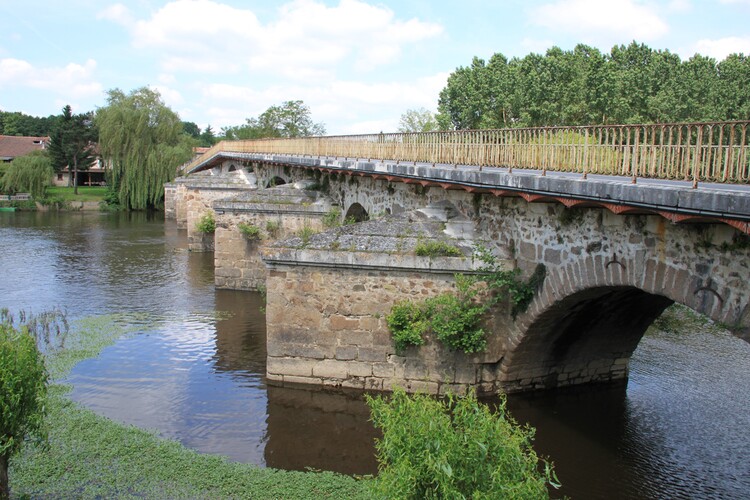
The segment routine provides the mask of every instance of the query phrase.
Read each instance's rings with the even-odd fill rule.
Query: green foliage
[[[77,194],[78,185],[77,180],[78,172],[88,170],[96,160],[94,150],[98,134],[93,123],[93,112],[73,115],[70,105],[65,105],[60,120],[50,136],[49,153],[52,160],[52,165],[56,172],[60,172],[67,167],[71,171],[75,193]]]
[[[178,167],[192,157],[190,138],[182,133],[183,125],[178,116],[163,103],[158,92],[145,87],[133,91],[127,95],[118,89],[109,90],[107,106],[97,109],[95,122],[99,130],[99,143],[101,154],[111,166],[111,184],[117,188],[121,205],[126,208],[136,210],[158,207],[162,203],[164,183],[173,180]]]
[[[393,337],[397,353],[400,354],[408,347],[422,345],[425,341],[423,336],[426,332],[429,326],[429,322],[423,307],[410,301],[403,301],[395,304],[392,308],[390,313],[386,318],[387,323]]]
[[[260,240],[262,237],[262,233],[261,228],[251,223],[239,223],[238,228],[240,232],[246,239],[251,240]]]
[[[0,111],[0,135],[40,137],[45,137],[50,135],[61,117],[52,115],[46,117],[35,117],[19,112],[14,112]]]
[[[319,232],[310,226],[306,225],[295,234],[302,240],[302,246],[306,246],[309,242],[311,237]]]
[[[269,220],[267,221],[266,222],[266,230],[270,235],[274,236],[277,234],[281,227],[281,221]]]
[[[430,332],[434,333],[437,339],[452,350],[459,350],[468,354],[480,352],[486,348],[486,340],[482,322],[485,313],[501,300],[509,300],[513,317],[526,309],[546,276],[546,269],[543,264],[538,265],[531,277],[525,282],[519,279],[519,269],[505,270],[501,268],[493,254],[486,247],[478,246],[475,250],[475,256],[483,265],[479,268],[482,273],[481,280],[460,274],[455,275],[456,293],[446,292],[419,303],[408,301],[396,303],[387,317],[387,322],[395,343],[397,351],[402,351],[407,345],[420,345],[425,342],[423,335]],[[486,292],[479,301],[479,281],[486,285]]]
[[[296,137],[317,136],[325,134],[325,126],[321,123],[313,123],[309,107],[300,100],[286,101],[280,105],[271,106],[257,118],[247,118],[245,125],[222,128],[222,135],[229,140],[255,139],[273,137]]]
[[[468,353],[475,353],[484,351],[486,347],[485,332],[481,325],[482,318],[492,303],[481,303],[475,300],[477,293],[474,279],[460,274],[456,276],[457,293],[444,293],[425,301],[426,316],[430,318],[430,328],[436,335],[438,339],[452,350],[458,350]]]
[[[676,122],[681,121],[750,120],[750,57],[735,53],[718,63],[712,58],[696,55],[685,61],[666,50],[655,50],[632,41],[629,45],[614,46],[609,53],[602,53],[596,48],[581,44],[568,52],[552,46],[544,55],[531,53],[521,58],[508,59],[502,54],[494,54],[488,62],[475,57],[468,66],[458,68],[449,76],[447,84],[439,95],[438,120],[441,128],[471,129],[544,126]]]
[[[341,223],[341,209],[338,207],[332,207],[323,217],[322,221],[325,228],[331,228],[338,227]]]
[[[27,192],[31,194],[33,198],[40,199],[44,197],[45,189],[49,185],[54,172],[51,165],[49,157],[44,151],[36,151],[14,159],[0,181],[0,191],[11,193]]]
[[[535,499],[548,498],[547,485],[559,487],[551,465],[539,459],[532,447],[534,431],[531,427],[521,427],[506,413],[505,399],[493,410],[478,401],[472,391],[465,397],[448,396],[445,400],[437,400],[425,395],[408,396],[401,388],[396,388],[389,401],[382,397],[365,396],[375,426],[383,430],[383,438],[376,441],[380,473],[371,484],[373,496],[377,498],[438,499],[470,498],[479,499]]]
[[[398,132],[404,133],[413,132],[426,132],[438,130],[438,123],[433,113],[425,108],[422,108],[415,109],[409,109],[401,115],[399,125]]]
[[[196,223],[195,227],[196,231],[206,234],[215,232],[216,226],[215,220],[213,212],[209,211],[204,214]]]
[[[8,497],[9,486],[6,482],[8,462],[9,458],[19,451],[24,440],[32,436],[43,437],[43,426],[45,414],[45,403],[47,392],[48,376],[43,357],[38,348],[36,341],[27,329],[17,330],[4,321],[0,326],[0,498]]]
[[[430,240],[426,242],[420,240],[415,247],[415,253],[417,256],[436,257],[440,256],[457,257],[462,255],[460,249],[446,242],[438,240]]]

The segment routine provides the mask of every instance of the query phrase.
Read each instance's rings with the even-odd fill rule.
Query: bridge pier
[[[315,187],[310,181],[284,185],[280,187],[243,192],[231,198],[224,198],[213,202],[212,207],[216,214],[215,251],[215,283],[217,288],[244,290],[258,290],[266,288],[266,268],[260,256],[260,248],[271,241],[286,238],[302,232],[321,232],[324,228],[324,219],[333,207],[329,199],[316,190],[308,188]],[[243,234],[241,225],[258,229],[257,235]]]
[[[386,320],[393,305],[402,300],[422,300],[454,289],[454,275],[458,272],[474,272],[475,264],[471,258],[473,240],[450,237],[444,233],[445,222],[421,217],[415,221],[404,218],[387,218],[340,228],[313,236],[305,246],[297,239],[281,241],[263,249],[263,258],[269,268],[267,280],[267,327],[268,349],[267,378],[272,382],[312,384],[387,391],[398,385],[408,390],[433,393],[464,392],[470,387],[477,387],[483,394],[497,391],[496,376],[502,339],[509,336],[500,334],[491,337],[487,352],[477,355],[452,352],[428,335],[424,346],[409,348],[397,354]],[[419,241],[444,240],[462,250],[462,257],[418,257],[412,251]],[[495,322],[494,332],[513,327],[512,321]]]

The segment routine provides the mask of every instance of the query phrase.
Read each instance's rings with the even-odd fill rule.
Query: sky
[[[697,53],[721,60],[732,52],[750,55],[750,0],[487,0],[289,0],[138,0],[115,2],[96,0],[0,0],[0,111],[18,111],[35,116],[57,115],[67,103],[78,113],[106,106],[107,90],[117,88],[127,92],[146,86],[160,91],[163,101],[183,119],[218,132],[225,126],[240,125],[272,106],[299,99],[309,106],[314,121],[324,123],[328,134],[395,132],[401,115],[409,109],[425,108],[436,112],[439,94],[451,72],[478,57],[488,60],[495,52],[518,58],[533,52],[542,54],[553,45],[568,51],[583,42],[608,53],[612,46],[637,41],[655,49],[666,49],[686,59]]]

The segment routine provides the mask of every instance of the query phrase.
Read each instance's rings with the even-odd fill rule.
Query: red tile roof
[[[22,156],[34,151],[44,149],[49,142],[49,137],[37,137],[15,136],[10,136],[0,135],[0,161],[5,160],[11,160],[17,157]]]

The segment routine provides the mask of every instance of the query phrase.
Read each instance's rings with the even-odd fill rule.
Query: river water
[[[0,307],[40,312],[57,307],[67,310],[71,319],[117,313],[131,319],[138,333],[117,341],[97,358],[80,362],[69,375],[73,399],[112,419],[150,429],[200,451],[228,455],[231,459],[271,467],[302,470],[308,467],[354,474],[376,472],[373,443],[377,434],[368,421],[368,411],[359,393],[270,387],[265,384],[265,328],[261,299],[257,293],[214,290],[212,255],[187,252],[186,235],[172,223],[142,214],[56,213],[0,213]],[[535,449],[553,462],[564,488],[552,494],[577,499],[750,498],[750,345],[718,329],[697,325],[684,331],[666,332],[652,329],[641,342],[632,359],[629,384],[616,388],[592,388],[509,397],[508,407],[515,418],[537,428]]]

